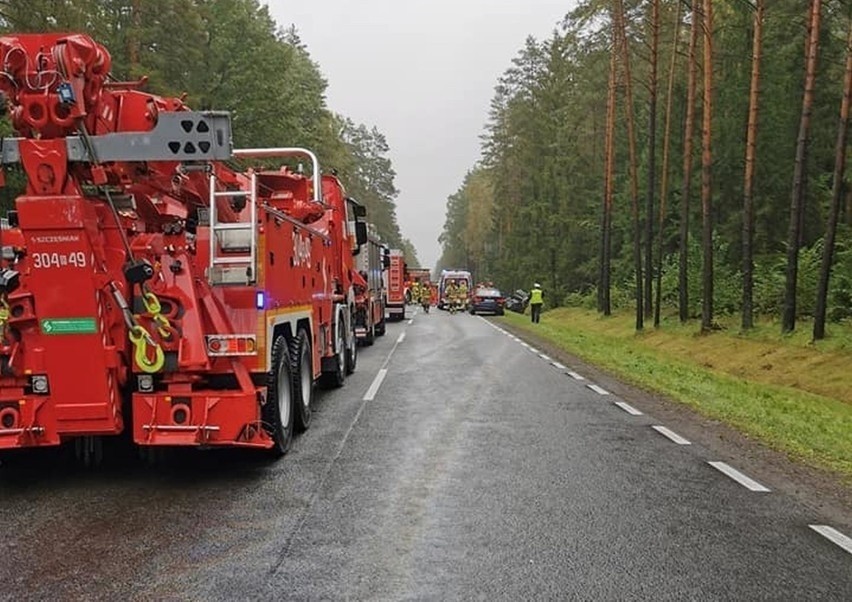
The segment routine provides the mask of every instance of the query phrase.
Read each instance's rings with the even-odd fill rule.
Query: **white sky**
[[[329,82],[327,97],[329,108],[367,126],[377,126],[388,140],[398,190],[397,215],[402,234],[413,242],[423,267],[434,267],[441,253],[437,239],[444,223],[446,198],[460,187],[465,174],[480,157],[480,136],[487,119],[489,104],[498,78],[508,67],[529,34],[541,39],[549,36],[567,12],[576,4],[575,0],[340,0],[266,0],[272,14],[281,27],[295,24],[311,55]]]

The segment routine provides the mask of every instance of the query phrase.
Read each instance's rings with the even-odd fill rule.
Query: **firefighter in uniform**
[[[431,303],[430,292],[430,287],[428,282],[421,281],[419,284],[418,297],[418,302],[421,306],[424,312],[428,313],[430,308]]]
[[[457,289],[454,281],[450,281],[445,288],[444,292],[445,298],[445,303],[451,313],[455,313],[456,309],[456,305]]]
[[[468,289],[466,281],[462,280],[459,284],[458,289],[458,305],[460,310],[465,311],[467,307],[468,299]]]
[[[532,323],[539,323],[543,301],[543,292],[539,283],[535,283],[531,292],[530,295],[529,303],[531,311],[531,319]]]

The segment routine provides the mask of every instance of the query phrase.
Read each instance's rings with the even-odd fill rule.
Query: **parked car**
[[[506,299],[505,305],[505,309],[518,313],[523,314],[528,304],[529,298],[529,293],[521,289],[517,289],[511,296]]]
[[[492,287],[481,287],[476,289],[471,297],[470,313],[473,315],[484,313],[489,313],[503,316],[504,312],[505,299],[500,290]]]

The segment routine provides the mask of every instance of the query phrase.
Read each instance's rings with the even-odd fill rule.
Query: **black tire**
[[[87,469],[97,468],[103,463],[103,441],[101,437],[95,436],[84,436],[74,439],[74,449],[75,457],[78,463]]]
[[[304,328],[300,328],[296,337],[290,341],[290,353],[293,382],[293,406],[298,409],[295,413],[295,421],[294,426],[297,432],[305,432],[310,426],[312,417],[313,383],[312,355],[310,338]]]
[[[342,311],[338,317],[335,327],[335,346],[336,352],[333,358],[333,369],[322,374],[322,385],[326,388],[338,388],[342,387],[345,381],[347,352],[345,340],[345,326]]]
[[[376,336],[384,336],[386,332],[386,323],[384,317],[380,322],[376,324],[374,328]]]
[[[368,330],[363,341],[366,346],[371,346],[374,344],[376,335],[376,325],[371,325]]]
[[[345,346],[346,350],[345,367],[346,375],[352,374],[355,370],[357,363],[357,355],[358,351],[357,340],[355,333],[354,320],[354,315],[350,313],[350,326]]]
[[[272,369],[267,374],[267,398],[261,412],[263,427],[273,440],[274,444],[270,451],[276,457],[283,456],[289,449],[292,441],[294,424],[293,415],[293,394],[292,390],[293,378],[289,346],[285,337],[278,335],[275,340],[272,347]]]

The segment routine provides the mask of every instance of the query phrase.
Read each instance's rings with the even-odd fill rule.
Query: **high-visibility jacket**
[[[530,292],[530,297],[529,304],[543,304],[543,292],[541,289],[535,288]]]

